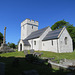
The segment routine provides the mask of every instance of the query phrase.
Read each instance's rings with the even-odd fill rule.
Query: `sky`
[[[58,21],[63,20],[63,19],[71,24],[73,24],[75,27],[75,0],[0,0],[0,32],[4,34],[4,29],[5,25],[7,27],[6,32],[6,40],[7,44],[8,42],[17,44],[20,39],[21,35],[21,22],[27,18],[31,19],[35,21],[38,21],[39,23],[39,29],[49,26],[51,27],[54,23]]]

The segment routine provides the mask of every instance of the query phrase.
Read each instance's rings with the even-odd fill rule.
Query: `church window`
[[[36,41],[34,41],[34,45],[36,45]]]
[[[52,46],[53,44],[53,39],[52,41]]]
[[[44,42],[43,45],[44,47]]]
[[[65,37],[65,45],[67,45],[67,37]]]
[[[33,25],[32,28],[33,30]]]
[[[22,51],[22,44],[20,44],[20,51]]]

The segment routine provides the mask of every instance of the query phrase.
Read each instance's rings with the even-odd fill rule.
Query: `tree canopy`
[[[70,23],[63,20],[57,22],[53,25],[52,25],[51,29],[54,30],[61,28],[65,26],[68,27],[68,26],[72,26],[72,24],[70,24]]]
[[[63,20],[57,22],[53,25],[52,25],[51,29],[54,30],[59,29],[65,26],[66,26],[67,30],[72,38],[73,42],[73,47],[75,50],[75,28],[72,23],[71,25],[70,23]]]
[[[13,43],[9,43],[9,41],[7,45],[11,48],[15,49],[16,47],[17,46]]]
[[[1,47],[1,43],[3,42],[3,35],[0,31],[0,45]]]

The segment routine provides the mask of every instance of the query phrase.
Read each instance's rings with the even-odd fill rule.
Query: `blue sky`
[[[75,26],[75,0],[0,0],[0,32],[4,34],[4,29],[5,25],[7,27],[6,34],[6,42],[8,42],[17,44],[17,43],[19,40],[20,39],[21,25],[20,25],[22,21],[26,19],[27,18],[32,19],[38,21],[39,21],[39,29],[43,28],[47,26],[51,26],[50,27],[56,22],[64,19],[66,21]]]

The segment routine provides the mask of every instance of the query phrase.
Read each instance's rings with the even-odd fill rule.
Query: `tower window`
[[[33,25],[32,28],[33,30]]]
[[[34,41],[34,45],[36,45],[36,41]]]
[[[65,37],[64,41],[65,39],[65,45],[67,45],[67,37]]]
[[[52,46],[53,44],[53,39],[52,41]]]

